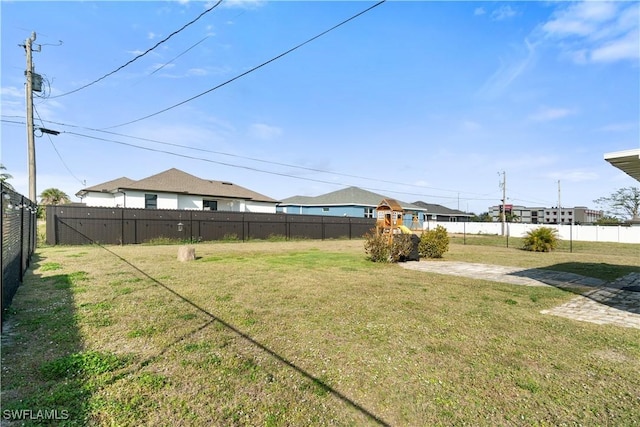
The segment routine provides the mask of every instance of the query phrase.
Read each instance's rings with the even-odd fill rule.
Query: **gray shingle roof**
[[[276,200],[262,194],[253,191],[230,182],[203,179],[174,168],[165,171],[137,181],[134,181],[127,178],[121,178],[91,187],[80,191],[78,194],[89,191],[103,191],[114,192],[119,189],[126,190],[133,190],[188,194],[203,196],[233,198],[277,203]]]
[[[389,197],[369,191],[353,186],[318,196],[295,196],[283,199],[279,205],[309,206],[348,205],[366,206],[375,207],[384,199],[389,199]],[[404,210],[425,210],[422,207],[409,203],[404,202],[397,200]]]
[[[122,188],[135,182],[135,181],[126,177],[121,177],[116,179],[99,184],[81,190],[76,193],[76,196],[80,196],[84,195],[88,192],[111,192],[119,188]]]
[[[431,214],[437,214],[453,216],[472,216],[472,215],[459,210],[453,209],[448,208],[444,206],[436,204],[432,204],[421,201],[412,202],[413,204],[421,207]]]

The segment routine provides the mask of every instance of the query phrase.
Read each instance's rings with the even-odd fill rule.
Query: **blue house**
[[[377,216],[376,209],[380,202],[389,197],[352,186],[347,188],[317,196],[295,196],[284,199],[277,206],[277,212],[292,214],[321,215],[373,218]],[[427,212],[426,208],[409,203],[398,201],[404,210],[403,223],[409,228],[422,227],[423,220]],[[415,215],[417,222],[413,222]]]

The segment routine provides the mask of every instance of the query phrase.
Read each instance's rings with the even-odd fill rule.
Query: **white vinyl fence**
[[[630,243],[640,244],[640,226],[613,226],[579,225],[535,224],[505,223],[506,228],[504,234],[514,237],[523,237],[530,230],[538,228],[542,226],[553,228],[558,230],[559,238],[565,240],[603,242]],[[425,230],[441,225],[450,233],[461,234],[478,234],[503,235],[502,230],[502,223],[498,222],[447,222],[425,221],[424,226]]]

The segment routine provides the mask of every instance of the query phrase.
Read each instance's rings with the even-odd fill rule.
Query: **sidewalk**
[[[541,314],[547,314],[600,324],[609,324],[640,329],[640,272],[635,272],[609,283],[602,280],[569,273],[538,269],[525,269],[521,268],[482,264],[445,261],[416,261],[397,264],[404,268],[440,274],[460,276],[477,279],[527,286],[551,286],[563,288],[592,288],[566,303],[557,307],[547,310],[542,310]]]

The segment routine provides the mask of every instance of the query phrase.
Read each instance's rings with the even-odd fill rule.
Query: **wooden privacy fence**
[[[108,244],[137,244],[160,238],[164,238],[188,241],[206,241],[227,239],[233,236],[242,241],[253,239],[266,239],[273,236],[283,236],[288,239],[305,238],[311,239],[360,238],[375,226],[375,219],[314,215],[310,215],[227,212],[223,211],[165,210],[90,207],[68,205],[47,206],[46,242],[51,245],[78,245],[95,243]]]

